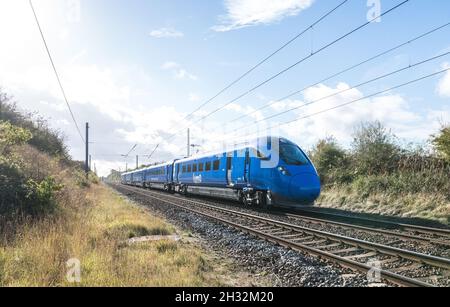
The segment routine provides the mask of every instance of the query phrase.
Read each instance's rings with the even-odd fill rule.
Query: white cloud
[[[190,73],[179,64],[175,62],[170,61],[168,62],[167,62],[162,65],[162,69],[165,70],[172,71],[174,78],[177,79],[181,80],[183,79],[195,81],[199,78],[195,75]]]
[[[156,38],[180,38],[184,36],[185,35],[181,32],[171,28],[162,28],[154,30],[153,29],[150,33],[150,36]]]
[[[314,0],[232,0],[225,0],[224,4],[228,14],[220,17],[221,21],[221,25],[215,25],[212,29],[219,32],[223,32],[261,24],[269,24],[280,20],[286,17],[298,15],[302,11],[313,5]]]
[[[437,92],[438,92],[440,96],[445,97],[450,97],[450,71],[448,71],[445,75],[440,81],[437,88]],[[444,69],[449,68],[450,68],[450,63],[445,63],[443,66]]]
[[[450,119],[450,108],[445,109],[413,111],[407,99],[401,95],[395,94],[389,94],[369,99],[365,99],[346,106],[322,113],[321,112],[342,104],[362,98],[368,94],[355,89],[353,89],[313,104],[298,109],[280,117],[271,119],[270,122],[258,122],[259,135],[271,134],[284,136],[289,138],[306,148],[313,145],[320,139],[332,135],[336,137],[338,141],[347,146],[351,143],[354,128],[362,122],[379,120],[399,137],[408,141],[417,142],[424,142],[434,133],[439,130],[441,121]],[[266,110],[263,118],[273,115],[274,111],[279,112],[303,105],[307,102],[316,101],[350,87],[345,83],[341,83],[334,87],[322,85],[311,88],[304,93],[304,101],[298,100],[287,100],[275,103],[271,108]],[[257,128],[253,126],[249,128],[245,128],[238,132],[237,136],[254,133]],[[240,105],[236,105],[229,109],[239,112],[246,108]],[[287,125],[277,127],[280,123],[296,119],[300,119]],[[243,127],[246,121],[242,121],[237,127]],[[275,127],[268,132],[269,127]],[[227,139],[232,136],[227,135]]]

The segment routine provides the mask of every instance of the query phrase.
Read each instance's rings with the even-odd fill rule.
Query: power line
[[[363,61],[358,63],[338,72],[331,75],[322,80],[315,83],[307,86],[301,89],[302,90],[297,90],[281,98],[271,101],[268,103],[257,109],[240,116],[228,122],[228,124],[231,124],[265,109],[279,102],[283,101],[301,93],[320,84],[330,80],[352,70],[383,56],[401,48],[414,42],[425,37],[430,35],[450,25],[450,22],[433,29],[416,37],[389,49],[375,55]]]
[[[161,145],[159,144],[157,145],[156,145],[154,149],[150,155],[149,154],[148,159],[151,159],[154,154],[159,147]]]
[[[356,32],[364,28],[370,24],[374,21],[388,14],[409,2],[411,0],[405,0],[400,3],[386,11],[382,13],[378,16],[357,27],[349,32],[341,36],[314,52],[291,65],[274,75],[250,89],[224,105],[216,109],[194,122],[195,124],[203,120],[224,109],[228,106],[244,97],[253,92],[257,89],[261,87],[290,70],[302,63],[332,46]]]
[[[262,119],[253,122],[247,125],[242,126],[232,131],[235,132],[241,130],[259,123],[265,121],[272,119],[291,112],[305,107],[327,99],[331,98],[360,87],[367,85],[374,82],[394,75],[399,73],[416,67],[427,63],[441,58],[450,54],[450,51],[427,59],[413,64],[409,64],[406,66],[388,73],[358,84],[354,86],[348,88],[326,96],[287,110],[274,114]]]
[[[126,155],[122,155],[123,157],[128,158],[131,153],[137,148],[138,144],[135,144]]]
[[[299,33],[265,58],[259,62],[243,74],[238,78],[221,90],[215,95],[202,104],[193,111],[183,118],[181,121],[182,122],[190,118],[197,112],[204,107],[209,104],[215,99],[232,87],[254,71],[263,64],[269,60],[288,46],[301,37],[320,23],[325,19],[336,11],[341,7],[348,2],[348,0],[344,0],[321,17],[305,29]],[[172,139],[176,136],[178,132],[177,132],[169,136],[168,140]],[[149,157],[151,157],[155,152],[161,144],[158,144],[155,149]]]
[[[405,0],[384,12],[347,33],[341,36],[307,56],[286,68],[254,87],[240,95],[226,104],[214,110],[193,123],[193,125],[205,119],[222,110],[233,103],[244,97],[278,77],[302,63],[332,46],[356,32],[364,28],[369,25],[374,21],[388,14],[401,7],[411,0]],[[166,140],[170,140],[174,138],[182,129],[172,134]]]
[[[390,88],[385,90],[380,91],[342,104],[329,108],[292,120],[275,125],[269,127],[265,129],[265,131],[284,126],[288,125],[301,120],[309,118],[331,111],[347,106],[351,104],[371,98],[407,86],[444,73],[450,71],[450,68],[448,68],[443,70],[412,80]],[[255,133],[248,134],[240,136],[234,136],[233,139],[238,137],[241,138],[248,137],[256,134]],[[232,138],[228,138],[227,140]]]
[[[216,98],[222,94],[247,76],[263,64],[280,52],[299,38],[301,37],[310,30],[316,26],[346,3],[349,0],[344,0],[338,5],[329,11],[312,24],[288,41],[279,48],[266,57],[251,68],[216,94],[198,107],[193,111],[183,118],[182,122],[183,121],[188,119],[201,109],[210,103]]]
[[[36,12],[32,3],[32,0],[29,0],[29,3],[34,15],[39,31],[43,41],[44,45],[52,66],[54,72],[58,82],[59,86],[64,98],[66,104],[70,113],[72,119],[74,123],[79,135],[85,144],[85,140],[78,125],[68,100],[64,89],[60,78],[52,57],[48,46],[37,16]]]

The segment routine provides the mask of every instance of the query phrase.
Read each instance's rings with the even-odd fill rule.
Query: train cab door
[[[233,172],[233,165],[232,161],[233,157],[229,154],[228,153],[226,160],[226,164],[227,180],[227,184],[228,186],[232,186],[234,185],[233,182],[232,174]]]
[[[250,169],[250,152],[248,148],[245,151],[244,168],[244,181],[246,184],[249,183]]]

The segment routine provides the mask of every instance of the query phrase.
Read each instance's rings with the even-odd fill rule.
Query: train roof
[[[151,166],[144,168],[131,171],[122,174],[122,176],[125,175],[134,174],[134,173],[146,171],[163,167],[172,165],[173,163],[173,161],[169,161],[161,164]]]
[[[246,141],[241,143],[234,146],[229,146],[228,150],[224,150],[215,152],[199,154],[200,155],[195,155],[191,157],[177,160],[176,163],[182,163],[194,161],[207,158],[216,157],[220,157],[224,155],[229,152],[237,151],[242,150],[249,148],[258,149],[258,144],[259,140],[266,138],[273,138],[287,142],[292,142],[285,138],[276,136],[263,136],[265,137],[261,137],[249,140]]]
[[[231,146],[225,152],[224,150],[215,152],[199,154],[188,158],[173,160],[162,164],[156,165],[122,174],[122,175],[126,175],[153,169],[168,166],[174,163],[183,163],[195,161],[202,159],[214,157],[220,157],[224,155],[229,152],[243,150],[248,148],[252,148],[257,149],[258,147],[258,141],[264,138],[275,138],[287,142],[292,143],[291,141],[283,137],[273,136],[264,136],[266,137],[261,137],[249,140],[235,146]]]

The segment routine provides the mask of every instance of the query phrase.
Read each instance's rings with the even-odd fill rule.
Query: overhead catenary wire
[[[160,144],[157,144],[152,152],[148,157],[149,161],[151,159],[158,148],[159,148]]]
[[[337,6],[333,8],[313,23],[292,38],[276,50],[255,65],[239,77],[233,81],[225,87],[212,97],[198,107],[182,119],[182,122],[190,118],[197,112],[204,107],[209,104],[215,99],[232,87],[254,71],[263,64],[301,37],[306,33],[312,29],[332,14],[350,0],[345,0],[340,2]]]
[[[234,123],[240,120],[250,116],[258,112],[268,108],[276,104],[299,94],[307,90],[341,75],[352,70],[390,53],[432,34],[449,26],[450,26],[450,21],[444,24],[411,39],[379,53],[365,60],[351,66],[329,76],[319,81],[305,87],[299,90],[296,90],[281,98],[272,101],[252,111],[235,118],[228,122],[228,124]]]
[[[434,77],[445,73],[450,71],[450,67],[431,74],[426,75],[421,77],[401,84],[360,98],[344,103],[313,113],[309,114],[305,116],[271,126],[264,129],[264,131],[273,130],[271,129],[277,128],[291,124],[298,121],[320,115],[325,113],[331,111],[365,100],[384,94],[403,87]],[[254,136],[257,132],[247,134],[235,136],[225,139],[225,141],[230,139],[243,138]]]
[[[411,0],[405,0],[391,8],[370,20],[332,41],[314,52],[282,70],[274,75],[255,86],[241,94],[229,102],[203,116],[198,120],[193,123],[195,124],[213,115],[239,100],[275,79],[287,72],[316,55],[320,53],[353,34],[358,31],[366,27],[374,21],[390,13],[404,5]],[[172,139],[174,135],[176,135],[180,132],[178,131],[171,137],[168,139]]]
[[[258,68],[276,55],[294,42],[335,12],[350,0],[344,0],[327,12],[314,22],[281,46],[269,55],[263,59],[239,77],[225,87],[212,97],[210,98],[195,109],[182,119],[181,122],[183,122],[189,119],[196,113],[203,108],[209,104],[218,97],[239,82]],[[160,146],[162,144],[158,144],[155,149],[149,157],[150,158]],[[177,133],[171,135],[168,140],[170,140],[177,135],[178,131]]]
[[[65,102],[69,111],[70,115],[78,133],[83,142],[84,143],[85,143],[85,139],[82,134],[72,109],[69,102],[65,91],[60,78],[59,74],[57,70],[51,54],[47,43],[42,29],[36,12],[32,2],[32,0],[28,0],[31,8],[38,28],[45,47],[47,53],[57,80],[61,91]]]
[[[251,123],[244,125],[233,130],[232,133],[271,119],[284,115],[293,111],[298,110],[316,103],[342,94],[358,88],[380,80],[417,67],[424,64],[431,62],[446,56],[450,55],[450,51],[449,51],[427,59],[417,62],[413,64],[409,64],[406,66],[401,68],[382,75],[376,77],[358,84],[336,92],[334,93],[295,107],[283,111],[255,121]]]
[[[133,151],[137,148],[138,144],[135,144],[129,151],[126,155],[122,155],[123,157],[128,158]]]

